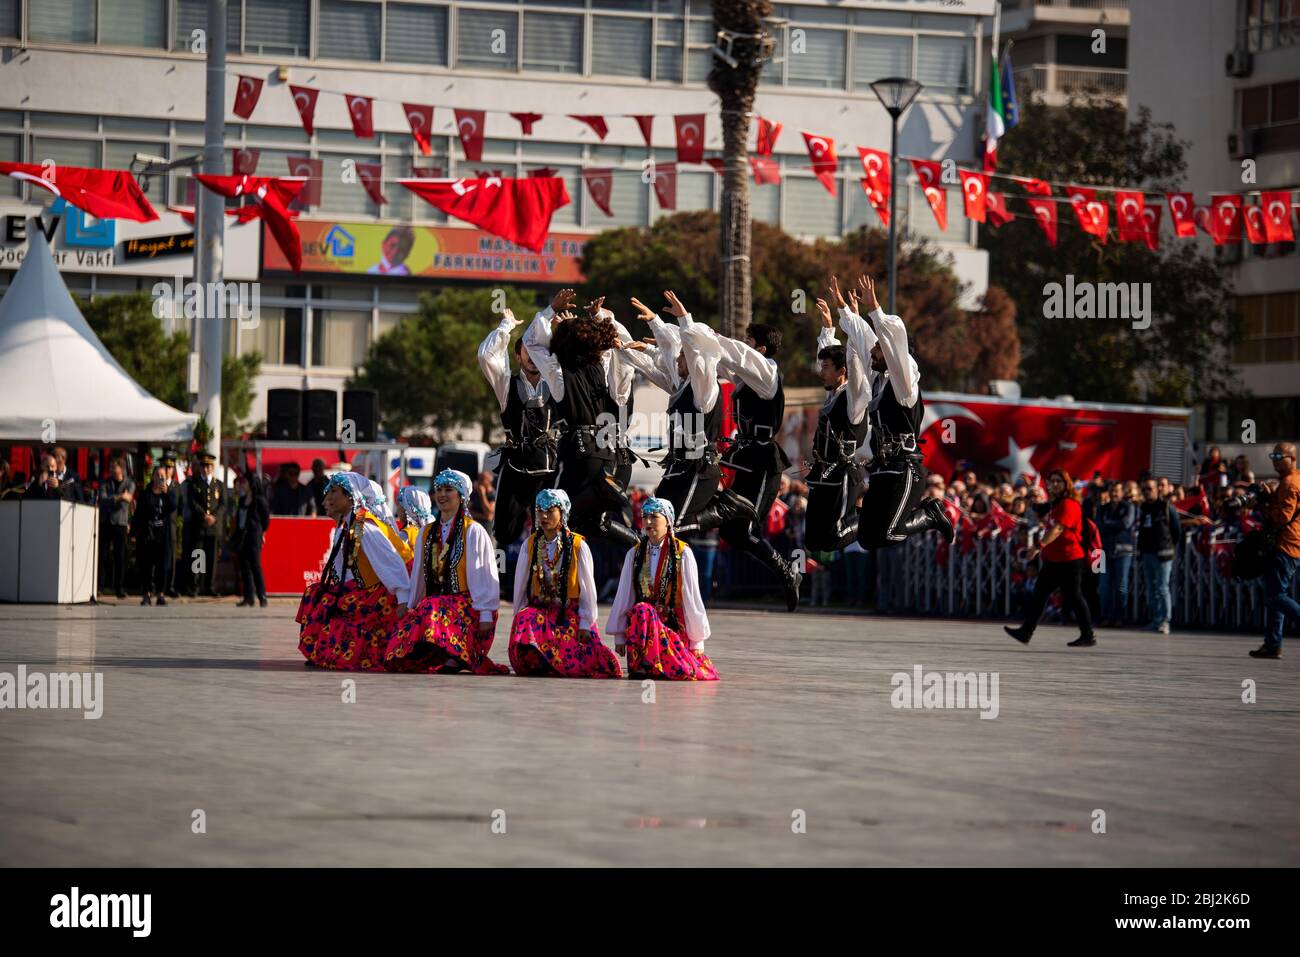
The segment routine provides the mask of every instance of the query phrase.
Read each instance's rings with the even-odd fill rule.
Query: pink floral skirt
[[[325,669],[348,671],[382,670],[389,633],[398,621],[396,597],[381,584],[365,587],[353,579],[340,586],[310,585],[305,591],[295,619],[301,625],[299,649],[309,663]]]
[[[665,624],[652,604],[644,602],[635,605],[629,612],[628,628],[625,636],[629,677],[681,681],[717,681],[719,676],[709,657],[701,650],[692,650],[686,637]]]
[[[384,653],[384,666],[388,671],[430,673],[465,671],[480,675],[506,674],[509,670],[506,666],[493,663],[488,656],[490,651],[497,621],[497,612],[492,617],[493,633],[481,642],[477,633],[479,613],[473,609],[469,594],[459,593],[452,595],[426,597],[402,619],[393,630]]]
[[[589,643],[584,644],[578,640],[578,602],[574,599],[568,603],[565,625],[558,625],[559,609],[526,606],[516,610],[509,643],[509,658],[516,673],[525,676],[548,676],[578,678],[622,678],[622,671],[618,658],[601,641],[597,627],[593,624]]]

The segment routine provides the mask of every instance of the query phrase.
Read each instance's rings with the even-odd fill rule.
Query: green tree
[[[437,442],[458,430],[478,424],[486,441],[499,420],[496,398],[477,364],[477,346],[502,317],[493,310],[498,290],[486,288],[445,288],[436,293],[422,295],[419,312],[401,322],[372,343],[364,362],[347,384],[349,388],[375,389],[384,427],[393,434],[427,433]],[[530,290],[502,287],[505,308],[510,308],[523,324],[531,320],[536,308],[537,294]]]
[[[980,243],[990,253],[990,280],[1005,288],[1017,305],[1023,351],[1023,384],[1028,394],[1067,394],[1086,400],[1180,404],[1231,394],[1237,386],[1227,367],[1225,348],[1238,336],[1239,321],[1229,294],[1227,271],[1190,240],[1173,238],[1166,217],[1158,251],[1151,251],[1142,243],[1118,243],[1114,227],[1105,246],[1080,229],[1072,208],[1058,197],[1058,244],[1051,248],[1038,226],[1027,218],[996,229],[982,228]],[[1170,125],[1155,123],[1145,108],[1130,122],[1123,107],[1104,97],[1076,97],[1066,110],[1024,100],[1019,126],[999,143],[999,162],[1006,171],[1057,182],[1135,187],[1157,192],[1179,189],[1185,172],[1184,147]],[[1129,319],[1048,319],[1042,313],[1048,284],[1065,282],[1068,274],[1078,283],[1151,283],[1151,327],[1136,330]],[[1008,199],[1013,212],[1026,214],[1030,211],[1014,196]]]
[[[260,373],[261,355],[255,352],[237,356],[229,354],[223,355],[221,400],[222,436],[229,438],[241,436],[251,427],[248,418],[255,395],[255,382]]]

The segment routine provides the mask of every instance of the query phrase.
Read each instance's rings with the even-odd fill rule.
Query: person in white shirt
[[[394,628],[385,653],[385,665],[390,671],[436,673],[467,671],[476,674],[507,674],[508,668],[493,663],[488,657],[496,630],[500,600],[496,552],[487,530],[468,515],[467,503],[472,487],[468,474],[445,468],[433,479],[433,500],[439,514],[420,530],[416,540],[408,610],[402,607],[403,618]]]
[[[605,630],[615,638],[615,652],[626,657],[629,678],[646,677],[658,680],[718,680],[718,672],[702,648],[711,630],[700,592],[698,569],[691,549],[672,532],[675,518],[672,502],[661,498],[650,498],[642,506],[645,537],[625,558],[618,588]]]
[[[372,494],[369,481],[357,473],[341,472],[331,477],[325,495],[326,512],[338,522],[320,580],[306,589],[295,618],[301,626],[299,648],[308,665],[336,670],[382,670],[390,630],[396,625],[408,602],[410,581],[405,564],[380,521],[364,504]]]
[[[525,541],[516,564],[513,595],[514,616],[509,645],[509,658],[516,674],[527,676],[553,676],[577,678],[622,678],[620,662],[602,642],[597,625],[597,595],[592,554],[583,536],[568,529],[569,496],[560,489],[544,489],[536,496],[534,529]]]

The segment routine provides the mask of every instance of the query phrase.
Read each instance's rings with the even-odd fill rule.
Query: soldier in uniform
[[[199,469],[187,480],[184,504],[184,547],[182,557],[183,566],[189,570],[189,597],[197,597],[201,587],[203,596],[218,597],[214,587],[214,579],[222,517],[226,503],[226,490],[215,477],[215,457],[209,453],[198,455]],[[204,562],[201,573],[194,573],[193,566],[199,550],[203,555]]]

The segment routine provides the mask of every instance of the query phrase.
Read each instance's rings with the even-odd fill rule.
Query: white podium
[[[0,601],[27,603],[82,603],[95,599],[98,568],[98,509],[91,505],[55,500],[8,500],[0,501]]]

